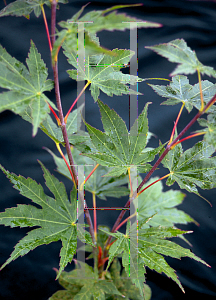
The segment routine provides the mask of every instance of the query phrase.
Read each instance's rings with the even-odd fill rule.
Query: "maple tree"
[[[208,266],[208,264],[187,249],[170,240],[175,236],[187,241],[184,235],[192,232],[178,229],[175,224],[197,223],[194,219],[176,207],[183,202],[184,194],[180,191],[163,191],[162,179],[167,178],[166,185],[170,186],[176,181],[180,188],[199,195],[197,188],[212,189],[216,187],[216,167],[215,146],[216,128],[215,117],[216,85],[207,80],[201,81],[201,74],[216,77],[216,71],[211,67],[203,65],[184,40],[180,39],[146,48],[150,49],[178,65],[171,75],[173,79],[166,85],[149,84],[156,93],[167,100],[161,104],[169,105],[182,104],[169,140],[166,144],[159,143],[158,147],[154,149],[147,147],[150,135],[148,124],[148,107],[150,103],[147,103],[129,131],[123,119],[98,98],[104,93],[109,96],[126,94],[139,95],[138,91],[131,90],[130,86],[147,80],[130,74],[123,73],[121,69],[128,65],[135,52],[127,49],[117,49],[109,50],[101,46],[96,33],[102,30],[117,30],[134,29],[129,23],[136,24],[137,28],[148,27],[161,27],[158,23],[143,21],[117,12],[117,9],[136,5],[117,5],[106,10],[92,11],[83,15],[86,4],[71,19],[58,23],[62,30],[56,31],[55,12],[57,8],[57,1],[33,0],[35,1],[17,0],[0,11],[0,17],[11,15],[28,17],[33,11],[38,18],[42,12],[50,48],[54,78],[54,82],[49,79],[46,66],[32,41],[26,62],[27,67],[12,56],[0,45],[0,87],[9,90],[0,94],[0,111],[11,110],[33,125],[33,137],[40,129],[53,140],[61,156],[57,156],[48,149],[56,164],[58,172],[73,181],[73,188],[68,199],[65,186],[39,162],[43,170],[45,182],[53,197],[46,195],[41,185],[31,178],[25,178],[10,172],[0,165],[2,171],[21,194],[39,206],[19,204],[0,213],[0,224],[12,227],[27,227],[40,226],[28,233],[16,246],[9,259],[2,265],[1,269],[14,260],[41,245],[61,240],[60,262],[56,277],[65,289],[54,294],[50,299],[102,299],[151,299],[151,290],[145,282],[146,267],[165,274],[173,280],[184,290],[175,272],[166,261],[164,256],[176,258],[189,257]],[[85,86],[66,114],[62,110],[57,68],[58,54],[61,48],[69,63],[74,68],[67,71],[71,79],[86,82]],[[109,197],[120,197],[128,195],[128,200],[112,228],[96,224],[96,197],[105,200]],[[99,106],[104,133],[84,121],[88,132],[81,130],[81,120],[83,105],[74,108],[80,96],[89,87],[94,100]],[[87,22],[85,28],[85,65],[77,63],[77,22]],[[90,252],[89,258],[94,257],[94,269],[86,263],[73,258],[77,251],[77,239],[83,242],[86,251]],[[189,113],[194,108],[199,111],[178,135],[177,127],[182,111],[185,107]],[[93,224],[84,197],[84,189],[92,194],[94,213]],[[184,151],[182,144],[185,140],[196,136],[204,137],[191,148]],[[77,195],[85,211],[85,225],[78,222],[77,207]],[[204,128],[186,137],[181,138],[196,121]],[[85,180],[78,183],[76,165],[85,165]],[[167,174],[160,178],[151,176],[159,165],[169,170]],[[44,4],[51,8],[51,35],[47,26]],[[54,88],[56,93],[56,105],[43,93]],[[198,84],[191,85],[186,74],[198,73]],[[122,221],[127,208],[133,205],[139,210]],[[74,259],[77,268],[70,272],[64,272],[65,268]],[[127,222],[126,230],[124,234],[117,230]],[[138,185],[134,189],[133,182],[134,174],[138,181]],[[123,272],[120,272],[121,266],[118,257],[122,258]],[[135,215],[139,223],[130,223]],[[55,122],[50,115],[50,111],[55,116]],[[207,118],[200,117],[207,113]],[[158,159],[152,164],[157,154]],[[143,179],[142,173],[147,173]],[[62,0],[58,3],[67,3]]]

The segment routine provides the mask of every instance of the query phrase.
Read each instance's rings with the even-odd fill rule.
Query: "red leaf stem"
[[[53,69],[55,88],[55,90],[56,102],[59,114],[59,118],[61,122],[61,128],[69,161],[70,163],[70,167],[73,174],[73,177],[75,181],[75,187],[78,187],[78,183],[77,176],[71,151],[65,122],[63,112],[59,86],[58,70],[58,66],[57,61],[52,65]],[[56,10],[57,2],[56,0],[52,0],[51,3],[51,37],[52,47],[54,46],[55,40],[56,18]],[[87,222],[89,226],[89,232],[91,235],[93,243],[96,244],[93,226],[90,214],[86,204],[85,203],[83,194],[78,191],[79,193],[82,204],[85,209],[85,217]],[[96,248],[94,246],[93,251],[95,252]]]
[[[174,136],[177,125],[183,109],[185,105],[184,101],[183,103],[177,117],[175,122],[174,125],[170,139],[169,143],[167,144],[171,144],[172,141]]]
[[[61,122],[59,118],[55,112],[54,110],[49,103],[45,100],[46,101],[48,105],[56,120],[58,124],[58,126],[61,126]]]
[[[56,146],[58,150],[65,162],[71,175],[72,179],[74,183],[74,185],[76,185],[74,177],[71,169],[62,151],[60,147],[59,143],[56,143]]]
[[[67,123],[67,119],[70,113],[74,106],[77,102],[80,97],[91,82],[89,81],[88,81],[77,97],[71,106],[66,115],[64,119],[65,123]]]
[[[184,138],[177,142],[173,145],[172,145],[171,149],[172,149],[178,144],[184,141],[192,138],[197,136],[205,134],[207,132],[200,132],[193,134]]]
[[[141,191],[137,193],[137,197],[138,196],[147,189],[151,186],[160,181],[170,176],[170,173],[162,177],[150,184]]]
[[[50,51],[51,53],[52,51],[52,46],[50,36],[49,30],[46,17],[45,12],[43,5],[41,5],[41,9],[43,17],[46,30],[48,40]]]
[[[95,171],[99,165],[100,164],[97,164],[90,173],[85,180],[85,184],[90,177]]]

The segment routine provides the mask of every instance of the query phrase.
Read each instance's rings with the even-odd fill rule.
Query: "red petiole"
[[[48,40],[50,51],[51,53],[52,51],[52,46],[50,37],[49,30],[46,17],[45,12],[43,5],[41,5],[41,9],[43,17],[46,30]]]
[[[175,146],[184,141],[197,136],[205,134],[207,132],[199,132],[197,133],[196,133],[184,138],[172,145],[171,149],[173,149]]]
[[[47,103],[49,107],[55,118],[57,122],[58,126],[61,126],[61,122],[59,118],[49,103],[45,100]]]
[[[174,124],[174,125],[171,135],[170,140],[168,144],[171,144],[172,141],[174,136],[177,125],[183,109],[185,105],[185,102],[183,102],[183,103],[180,110],[176,120]]]
[[[151,186],[160,181],[170,176],[170,173],[162,177],[150,184],[142,190],[137,193],[137,197],[138,196],[147,189]]]
[[[64,119],[66,125],[67,122],[67,119],[71,111],[77,102],[80,97],[91,82],[89,80],[81,91],[80,93],[75,100],[68,111]]]
[[[56,143],[56,146],[58,150],[65,162],[71,175],[73,182],[76,188],[76,182],[71,169],[62,151],[60,147],[59,143]],[[78,185],[78,180],[77,183]]]

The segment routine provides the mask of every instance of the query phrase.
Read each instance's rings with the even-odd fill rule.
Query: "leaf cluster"
[[[194,107],[198,112],[198,121],[202,129],[197,132],[205,137],[191,148],[184,151],[175,125],[176,136],[172,136],[166,148],[161,142],[155,150],[147,147],[149,133],[148,120],[148,108],[151,103],[147,103],[129,131],[123,119],[112,109],[98,98],[101,91],[109,96],[127,94],[141,94],[128,87],[145,80],[136,76],[123,73],[121,69],[127,67],[134,53],[130,50],[124,49],[108,50],[101,46],[96,33],[105,30],[121,30],[132,29],[135,21],[138,28],[161,26],[157,23],[142,21],[116,11],[129,5],[117,5],[105,10],[91,11],[82,16],[85,6],[69,19],[58,24],[62,29],[56,31],[56,39],[51,52],[52,60],[54,65],[61,47],[70,65],[74,68],[67,71],[72,80],[87,82],[86,87],[90,86],[91,95],[99,107],[104,131],[99,130],[85,122],[88,133],[80,130],[83,105],[70,112],[65,123],[54,122],[50,115],[50,109],[58,109],[44,93],[53,89],[53,81],[49,79],[46,66],[32,40],[26,66],[11,56],[4,48],[0,45],[0,86],[8,90],[0,94],[0,111],[11,110],[33,125],[33,136],[40,129],[53,140],[59,150],[62,158],[48,150],[53,157],[59,173],[71,180],[71,169],[85,165],[85,181],[74,185],[69,198],[63,184],[40,163],[44,174],[45,183],[53,196],[46,195],[41,185],[31,178],[25,178],[9,172],[0,164],[0,168],[20,194],[32,201],[31,205],[19,204],[0,213],[0,224],[12,227],[36,227],[20,240],[9,258],[3,265],[1,269],[14,260],[41,245],[61,240],[60,262],[57,277],[65,290],[56,292],[50,299],[99,299],[103,300],[122,299],[150,299],[151,291],[145,283],[146,267],[165,274],[177,283],[183,291],[183,288],[175,272],[167,263],[164,256],[176,258],[189,257],[208,266],[203,260],[192,253],[189,249],[182,247],[169,239],[177,236],[187,242],[184,234],[191,233],[177,228],[178,224],[197,223],[193,218],[177,208],[182,202],[185,196],[182,192],[171,190],[164,192],[162,183],[158,177],[152,178],[146,182],[140,174],[155,170],[154,159],[158,154],[164,168],[168,170],[166,185],[171,186],[176,181],[180,188],[199,195],[198,189],[211,189],[216,187],[215,128],[215,103],[216,85],[209,81],[200,79],[198,84],[191,85],[185,75],[196,73],[216,77],[216,71],[211,67],[203,65],[198,59],[196,54],[183,39],[177,39],[168,43],[147,47],[179,65],[172,73],[172,79],[167,86],[150,84],[154,91],[167,100],[162,104],[171,105],[182,104],[190,113]],[[77,224],[77,196],[83,189],[84,183],[87,191],[98,198],[105,200],[109,197],[129,196],[130,204],[138,208],[137,218],[138,224],[128,219],[125,233],[102,226],[97,227],[97,242],[93,243],[91,233],[92,225]],[[36,0],[32,1],[16,0],[0,12],[0,17],[10,15],[29,17],[33,11],[38,18],[44,11],[44,4],[50,7],[50,1]],[[95,260],[108,261],[106,271],[93,268],[82,262],[76,263],[76,268],[68,273],[62,270],[73,260],[77,250],[77,238],[85,244],[86,249]],[[82,32],[81,22],[85,22],[85,63],[77,61],[77,29]],[[135,168],[139,185],[132,191],[131,173]],[[62,152],[58,145],[67,146],[67,155]],[[108,257],[103,257],[97,252],[103,248],[103,256],[108,249]],[[121,258],[124,271],[120,272],[121,267],[117,257]],[[142,185],[144,190],[136,194],[135,190]],[[208,110],[204,111],[203,106],[211,102]],[[69,155],[72,155],[74,164],[70,163]],[[111,244],[106,242],[111,238],[115,238]],[[204,113],[208,113],[206,118],[200,118]],[[62,0],[58,3],[67,3]],[[90,227],[89,231],[84,227]]]
[[[50,300],[55,300],[62,299],[60,300],[75,299],[93,299],[90,297],[98,297],[98,291],[100,299],[113,300],[128,299],[140,300],[142,299],[136,286],[132,284],[124,269],[121,274],[121,265],[118,259],[114,259],[110,269],[105,275],[106,280],[98,280],[92,268],[88,265],[80,261],[80,269],[76,263],[76,269],[70,272],[62,272],[59,278],[59,283],[66,289],[64,290],[58,291],[48,299]],[[145,300],[149,300],[151,297],[151,291],[148,285],[144,285]],[[85,273],[85,279],[89,279],[86,283],[82,280]]]

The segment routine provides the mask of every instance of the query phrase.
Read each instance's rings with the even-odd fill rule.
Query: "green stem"
[[[94,211],[93,210],[94,216],[94,229],[95,239],[97,243],[97,221],[96,206],[96,197],[95,192],[92,192],[93,201],[93,205]]]
[[[97,223],[96,206],[96,197],[95,192],[92,192],[93,201],[93,205],[94,211],[93,210],[94,218],[94,233],[96,244],[97,242]],[[94,262],[94,272],[98,272],[98,248],[95,248],[94,252],[93,250]]]
[[[99,273],[98,266],[98,248],[94,248],[93,252],[94,260],[94,272],[98,274]]]
[[[201,79],[201,75],[199,69],[197,69],[198,76],[199,86],[200,92],[201,106],[200,110],[201,112],[204,108],[204,103],[202,89]]]
[[[131,179],[130,170],[130,166],[128,169],[128,174],[130,186],[130,196],[132,196],[133,192],[132,184]]]

